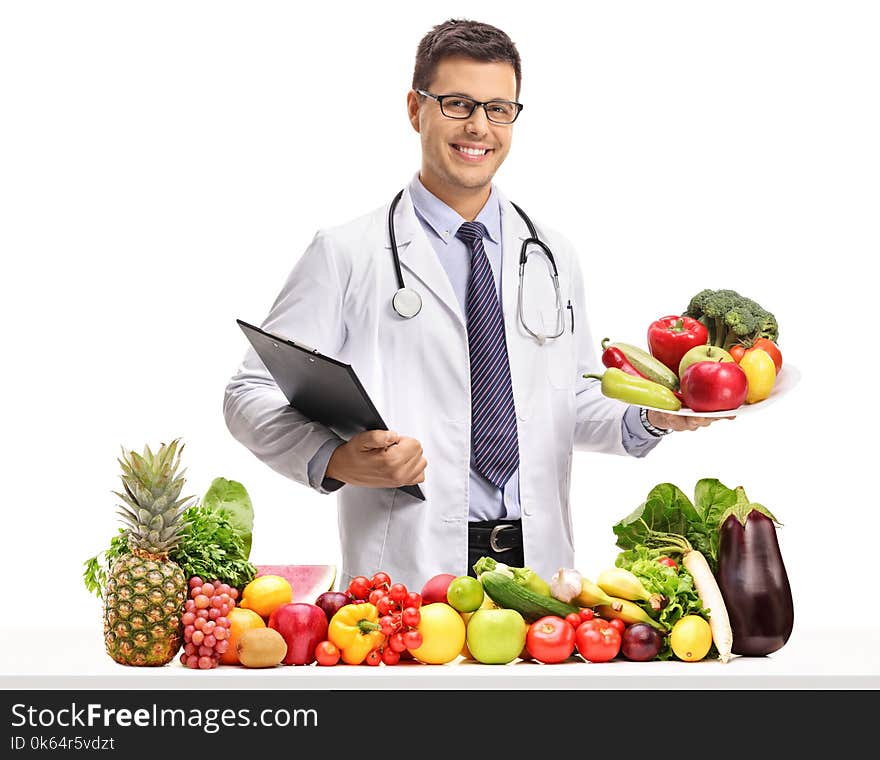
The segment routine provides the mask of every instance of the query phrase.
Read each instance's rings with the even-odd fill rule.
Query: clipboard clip
[[[286,339],[290,344],[296,347],[304,350],[310,353],[315,354],[319,354],[318,350],[307,345],[288,339]],[[279,348],[279,344],[273,341],[273,345],[275,348]]]

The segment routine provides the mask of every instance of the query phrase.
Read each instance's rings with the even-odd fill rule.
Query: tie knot
[[[470,245],[473,246],[475,242],[487,236],[487,228],[480,222],[463,222],[456,233],[456,236],[463,240]]]

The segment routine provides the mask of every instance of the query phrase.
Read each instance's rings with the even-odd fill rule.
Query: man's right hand
[[[427,465],[419,440],[401,436],[394,431],[371,430],[359,433],[335,449],[328,463],[325,476],[351,485],[378,488],[393,488],[420,483],[425,480],[424,472]]]

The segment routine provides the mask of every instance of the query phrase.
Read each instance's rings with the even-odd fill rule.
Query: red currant
[[[421,595],[417,592],[408,592],[405,599],[402,603],[404,607],[409,607],[420,608],[422,604],[422,599]]]
[[[384,647],[382,654],[382,658],[383,662],[387,665],[395,665],[399,663],[400,659],[400,654],[389,647]]]

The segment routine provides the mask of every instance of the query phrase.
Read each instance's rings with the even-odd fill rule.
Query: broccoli
[[[751,345],[760,338],[766,338],[774,342],[778,341],[779,329],[775,316],[753,300],[729,289],[704,289],[692,297],[683,315],[697,319],[708,328],[708,344],[729,350],[735,344]]]

